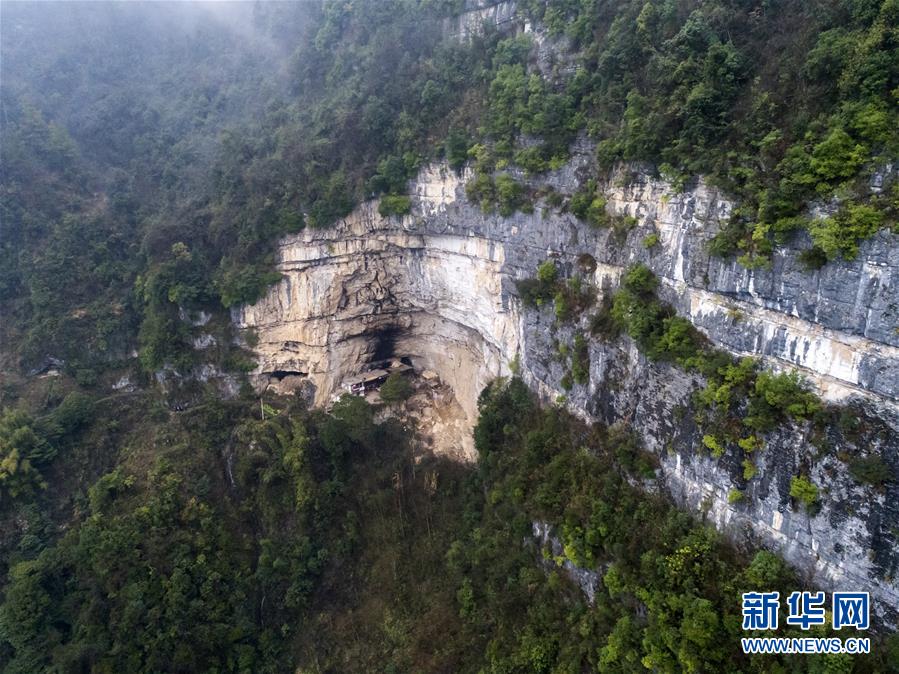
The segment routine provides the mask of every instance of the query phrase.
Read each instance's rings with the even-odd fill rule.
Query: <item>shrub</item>
[[[613,229],[613,233],[616,241],[620,242],[625,240],[628,234],[638,223],[638,218],[631,216],[609,216],[609,222]]]
[[[630,291],[624,289],[616,293],[612,301],[611,316],[617,324],[621,328],[646,351],[653,349],[654,338],[659,336],[666,313],[664,308],[656,301],[642,301]],[[651,357],[656,358],[657,354],[652,350]]]
[[[612,339],[618,336],[622,327],[612,314],[613,300],[607,295],[603,297],[602,304],[599,310],[592,318],[590,322],[590,330],[592,335],[606,339]]]
[[[278,214],[278,230],[287,234],[295,234],[303,230],[305,226],[305,219],[302,213],[286,207],[280,210]]]
[[[569,311],[575,304],[580,305],[579,297],[570,292],[568,288],[558,282],[558,268],[553,260],[549,259],[538,266],[536,278],[523,279],[515,282],[523,303],[527,306],[542,306],[544,302],[554,298],[557,318],[563,320],[568,317]]]
[[[849,464],[850,473],[857,482],[869,484],[875,486],[879,486],[894,479],[894,475],[888,466],[879,455],[872,455],[867,457],[857,457],[852,459]]]
[[[540,264],[537,270],[537,278],[541,283],[548,284],[554,284],[558,275],[558,268],[553,260],[547,260]]]
[[[731,489],[728,494],[728,503],[735,504],[743,500],[744,496],[744,492],[738,489]]]
[[[0,502],[4,502],[8,494],[13,500],[28,496],[47,486],[38,468],[53,459],[56,454],[56,448],[51,445],[36,428],[32,418],[21,411],[3,410],[0,414]]]
[[[63,400],[53,413],[52,418],[59,426],[63,433],[68,433],[76,430],[88,422],[92,417],[94,410],[93,400],[87,395],[77,392],[70,392]]]
[[[744,479],[748,481],[755,477],[758,473],[758,467],[748,458],[743,460],[742,464],[743,468],[743,475]]]
[[[416,163],[412,157],[402,157],[391,155],[380,160],[375,173],[368,181],[368,187],[372,192],[398,194],[406,191],[407,182],[416,167]]]
[[[806,509],[810,509],[818,500],[819,492],[817,486],[812,483],[807,477],[801,476],[795,476],[791,479],[790,490],[790,496],[805,505]]]
[[[683,367],[687,367],[692,359],[699,354],[701,345],[699,333],[689,320],[679,316],[673,316],[662,320],[662,333],[655,342],[650,352],[650,357],[662,358],[674,360]]]
[[[572,374],[575,382],[582,385],[589,383],[589,374],[590,361],[589,352],[589,345],[587,341],[581,334],[575,335],[572,357]]]
[[[810,271],[820,269],[827,263],[828,259],[827,254],[823,249],[818,246],[814,246],[800,252],[797,258],[800,263],[806,271]]]
[[[517,151],[514,156],[514,163],[527,171],[528,174],[538,174],[544,172],[549,166],[545,158],[545,150],[543,146],[533,146]]]
[[[654,232],[643,238],[642,242],[643,248],[650,249],[654,247],[659,243],[660,239],[659,234]]]
[[[530,307],[537,307],[542,306],[543,302],[548,298],[545,285],[535,278],[528,278],[526,279],[516,280],[516,287],[524,305]]]
[[[558,208],[562,205],[563,201],[563,197],[561,193],[560,193],[550,186],[546,190],[545,198],[547,205],[548,205],[554,208]]]
[[[388,377],[380,389],[380,396],[383,401],[389,403],[399,402],[405,400],[411,396],[412,392],[412,386],[406,377],[401,372],[393,372]]]
[[[840,255],[847,260],[852,260],[857,256],[859,242],[873,235],[886,224],[884,212],[874,205],[850,203],[845,206],[833,217],[813,221],[810,227],[810,232],[815,245],[829,259],[833,259]]]
[[[240,304],[252,303],[260,299],[269,286],[280,281],[282,277],[280,273],[268,270],[261,266],[243,265],[245,266],[231,265],[227,260],[223,260],[215,286],[219,293],[222,305],[227,308]]]
[[[623,286],[628,290],[640,296],[647,296],[652,294],[658,286],[658,280],[651,270],[643,264],[636,264],[628,269],[623,280]]]
[[[118,494],[134,485],[134,477],[124,475],[120,467],[100,477],[95,484],[88,489],[88,498],[91,513],[96,514],[102,514]]]
[[[711,455],[715,458],[719,458],[725,453],[725,447],[718,438],[712,435],[707,434],[702,437],[703,445],[711,451]]]
[[[831,183],[851,178],[865,160],[868,151],[863,145],[855,143],[846,131],[840,128],[834,128],[829,133],[812,151],[809,163],[810,168],[818,182],[818,191],[824,193],[829,191]]]
[[[389,194],[381,197],[378,210],[380,215],[387,217],[397,215],[403,215],[408,214],[411,210],[411,200],[409,196]]]
[[[449,132],[444,145],[444,150],[446,159],[451,168],[458,172],[463,168],[468,159],[468,154],[469,140],[465,133],[457,128],[452,128]]]
[[[480,205],[481,209],[485,212],[491,211],[496,200],[496,189],[494,181],[491,175],[485,172],[477,171],[474,176],[466,185],[466,195],[469,200]]]
[[[495,178],[496,198],[498,205],[499,214],[505,217],[512,215],[515,211],[520,209],[524,204],[524,190],[521,184],[516,181],[507,174],[500,174]]]
[[[606,209],[607,200],[597,193],[596,181],[590,180],[586,184],[584,189],[573,194],[569,203],[569,211],[579,219],[594,227],[604,227],[609,225],[611,221]]]
[[[732,218],[708,243],[708,249],[710,254],[717,257],[727,257],[736,253],[739,249],[741,241],[746,237],[747,232],[744,224],[736,218]]]
[[[763,442],[755,435],[749,435],[748,437],[739,439],[737,443],[745,452],[750,453],[760,448]]]
[[[553,300],[556,318],[559,321],[564,321],[568,319],[570,315],[570,308],[567,302],[564,292],[560,290],[555,295]]]
[[[799,374],[795,372],[776,374],[763,371],[757,374],[751,406],[756,408],[754,412],[764,418],[772,415],[789,416],[799,420],[807,419],[820,410],[821,406],[820,402],[816,395],[806,389],[804,381]]]

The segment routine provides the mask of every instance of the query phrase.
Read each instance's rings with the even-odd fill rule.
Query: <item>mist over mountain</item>
[[[743,1],[603,0],[260,0],[252,2],[3,2],[0,6],[0,669],[4,672],[706,672],[899,672],[899,76],[899,4],[894,0]],[[781,599],[779,637],[870,640],[870,654],[745,654],[742,593],[778,591]],[[869,592],[872,628],[835,629],[833,610],[809,632],[786,621],[792,591]]]

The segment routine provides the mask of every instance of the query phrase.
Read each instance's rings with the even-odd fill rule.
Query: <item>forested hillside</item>
[[[746,265],[764,265],[773,245],[798,229],[810,229],[814,243],[807,256],[810,266],[855,253],[858,241],[896,223],[896,190],[872,197],[866,181],[897,155],[898,8],[894,1],[801,3],[537,2],[522,5],[548,34],[567,41],[574,66],[534,73],[532,37],[487,32],[464,43],[446,37],[446,18],[463,7],[459,1],[241,5],[222,16],[185,6],[169,11],[119,7],[113,12],[76,5],[52,13],[36,5],[10,5],[5,11],[3,51],[4,219],[2,302],[18,329],[5,327],[12,350],[31,367],[51,353],[88,379],[101,363],[124,358],[137,345],[146,370],[194,359],[177,324],[177,307],[219,309],[256,298],[275,277],[270,271],[272,243],[281,234],[330,223],[372,193],[403,194],[407,180],[428,159],[444,156],[457,168],[472,157],[479,175],[470,192],[488,207],[513,210],[528,201],[504,167],[541,172],[564,161],[577,134],[595,139],[601,166],[620,160],[651,162],[675,182],[704,174],[740,200],[740,207],[713,246],[722,255],[739,254]],[[803,209],[807,203],[841,194],[842,206],[832,217],[811,221]],[[409,207],[399,198],[384,202],[398,213]]]
[[[480,398],[476,466],[417,454],[414,424],[401,403],[376,407],[347,396],[326,413],[296,397],[254,393],[242,374],[254,366],[228,311],[259,299],[280,277],[274,269],[275,244],[283,235],[332,224],[366,199],[379,196],[382,216],[409,213],[408,180],[437,159],[467,176],[466,195],[485,211],[504,216],[534,208],[528,178],[565,166],[574,143],[590,147],[600,173],[569,199],[538,195],[593,228],[632,226],[609,215],[597,180],[621,166],[641,166],[681,189],[701,178],[738,204],[709,249],[748,268],[765,268],[777,246],[800,237],[808,270],[857,256],[859,243],[899,223],[899,0],[519,1],[529,31],[505,32],[492,25],[460,35],[455,17],[480,5],[459,0],[326,1],[286,3],[3,3],[0,29],[0,670],[6,672],[633,672],[899,672],[899,640],[880,629],[871,656],[743,656],[739,596],[749,589],[813,589],[775,553],[734,545],[704,522],[675,508],[656,487],[656,462],[625,425],[586,424],[555,406],[541,406],[519,378],[496,381]],[[629,334],[642,347],[711,377],[706,405],[730,413],[732,383],[716,373],[739,373],[739,362],[708,351],[698,332],[656,301],[650,270],[634,265],[622,289],[595,315],[593,333]],[[767,414],[804,421],[819,411],[818,401],[788,376],[770,377],[749,367],[738,386]],[[581,288],[563,284],[553,268],[519,286],[524,304],[579,302]],[[735,415],[721,415],[713,438],[745,435]],[[196,349],[190,326],[202,322],[215,339],[211,348]],[[224,401],[206,379],[233,376],[234,394]],[[589,377],[580,342],[568,384]],[[885,465],[870,463],[865,482],[883,484]],[[168,395],[172,372],[191,395]],[[534,533],[545,522],[559,535],[543,542]],[[592,577],[592,598],[578,583]]]
[[[10,495],[20,503],[18,535],[4,535],[4,566],[9,570],[0,613],[0,659],[6,672],[69,671],[192,672],[373,671],[710,671],[892,671],[899,654],[897,641],[876,642],[873,656],[746,657],[739,653],[739,593],[758,586],[787,592],[804,586],[774,553],[739,554],[708,528],[632,484],[654,473],[652,460],[624,428],[587,428],[556,410],[540,411],[520,379],[484,391],[476,437],[480,460],[474,471],[442,458],[413,462],[408,431],[398,420],[375,424],[371,407],[360,398],[347,397],[328,414],[306,411],[289,401],[269,401],[263,421],[255,404],[210,402],[191,411],[173,415],[150,396],[98,402],[89,421],[69,397],[48,420],[6,414],[0,423],[0,442],[22,446],[24,434],[60,455],[48,477],[55,494],[21,481]],[[606,570],[589,602],[562,565]],[[532,521],[557,524],[561,530],[560,551],[531,539]],[[75,522],[61,529],[53,522],[60,506],[71,507]],[[86,492],[60,493],[74,481],[93,480]],[[117,466],[93,481],[104,460]]]

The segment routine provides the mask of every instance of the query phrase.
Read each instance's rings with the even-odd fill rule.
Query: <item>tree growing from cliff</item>
[[[380,396],[383,401],[389,403],[394,403],[403,401],[409,398],[413,392],[411,384],[405,376],[399,372],[394,372],[389,375],[387,379],[380,389]]]
[[[818,501],[819,493],[818,487],[808,478],[804,476],[795,476],[791,479],[790,488],[790,496],[796,499],[804,505],[808,511],[813,510]]]

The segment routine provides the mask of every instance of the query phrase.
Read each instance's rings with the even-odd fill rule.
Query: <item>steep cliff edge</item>
[[[401,218],[382,218],[375,203],[366,203],[332,228],[305,231],[280,242],[279,269],[285,276],[259,303],[234,311],[235,323],[256,333],[258,366],[252,377],[259,388],[305,389],[318,405],[328,402],[343,378],[367,362],[391,356],[408,357],[416,367],[435,370],[452,388],[471,422],[475,419],[477,394],[490,379],[518,367],[523,378],[548,401],[559,400],[587,420],[630,423],[661,462],[657,484],[685,506],[701,512],[736,539],[753,539],[772,545],[824,587],[869,589],[878,597],[877,608],[892,623],[899,600],[899,497],[896,479],[877,489],[859,484],[848,475],[847,456],[879,455],[894,477],[899,474],[899,240],[885,232],[864,244],[856,261],[829,264],[819,271],[804,271],[796,260],[801,241],[777,251],[769,270],[746,270],[733,261],[709,257],[704,245],[730,213],[733,204],[701,181],[679,194],[645,170],[623,169],[601,186],[611,211],[638,219],[625,238],[608,229],[592,229],[540,200],[532,214],[487,215],[465,198],[464,179],[441,165],[424,170],[411,186],[413,213]],[[550,307],[526,309],[519,300],[514,280],[532,277],[538,264],[552,257],[566,276],[583,267],[584,255],[595,261],[589,274],[600,295],[617,289],[622,271],[637,261],[649,266],[663,282],[659,294],[719,346],[735,354],[760,356],[771,368],[797,368],[813,382],[824,399],[847,404],[874,429],[861,444],[845,429],[829,428],[825,444],[804,426],[786,425],[769,434],[757,460],[758,476],[744,481],[739,459],[726,454],[717,460],[699,451],[703,439],[691,412],[691,396],[702,380],[673,366],[648,361],[628,338],[589,342],[589,382],[566,391],[559,385],[565,369],[554,354],[586,325],[559,325]],[[571,195],[593,171],[586,147],[567,166],[540,179],[541,184]],[[801,468],[821,487],[821,509],[812,516],[790,502],[790,480]],[[730,504],[728,496],[735,484],[745,491],[745,499]],[[653,232],[660,243],[648,248],[640,243]]]

